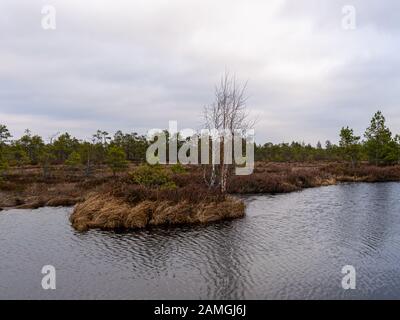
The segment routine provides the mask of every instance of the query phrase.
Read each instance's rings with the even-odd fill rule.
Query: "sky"
[[[98,129],[113,133],[117,130],[144,133],[153,128],[167,128],[169,120],[177,120],[179,129],[203,127],[202,109],[213,102],[215,85],[226,70],[235,75],[238,80],[247,83],[247,104],[251,117],[256,120],[255,133],[257,143],[301,141],[314,144],[328,139],[337,143],[340,127],[349,125],[361,136],[375,111],[382,110],[393,133],[400,133],[400,18],[400,2],[395,0],[350,0],[346,1],[296,0],[108,0],[1,0],[0,6],[0,124],[6,124],[16,138],[27,128],[47,139],[57,133],[67,131],[81,139],[89,138]],[[41,9],[47,4],[55,9],[56,29],[43,28],[43,21],[48,22],[48,14]],[[342,9],[346,4],[355,8],[354,28],[348,28],[349,14]]]

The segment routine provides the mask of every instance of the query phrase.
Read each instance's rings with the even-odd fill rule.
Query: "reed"
[[[88,196],[86,200],[76,206],[70,218],[71,223],[74,228],[79,231],[84,231],[91,228],[110,229],[134,229],[145,228],[150,226],[165,225],[198,224],[210,223],[214,221],[244,217],[245,207],[243,202],[230,196],[226,197],[223,201],[215,202],[202,201],[194,203],[187,200],[174,201],[162,200],[145,200],[134,203],[127,202],[123,197],[117,197],[111,194],[99,194],[95,193]]]

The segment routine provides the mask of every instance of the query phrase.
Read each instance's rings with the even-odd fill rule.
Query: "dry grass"
[[[355,168],[343,163],[330,163],[319,162],[315,163],[257,163],[254,174],[249,176],[234,176],[229,187],[229,192],[245,194],[254,193],[283,193],[295,191],[303,189],[322,186],[333,185],[339,182],[377,182],[400,181],[400,165],[394,166],[381,167],[363,164]]]
[[[345,182],[379,182],[400,181],[400,166],[387,166],[385,167],[368,165],[366,164],[359,166],[355,168],[352,168],[343,164],[339,164],[335,165],[331,164],[323,168],[323,171],[330,173],[332,175],[336,176],[338,181]]]
[[[319,186],[335,184],[337,180],[329,173],[324,171],[317,167],[307,167],[293,166],[289,164],[273,164],[270,166],[259,166],[255,174],[247,176],[235,176],[233,177],[229,186],[229,192],[232,193],[246,194],[253,193],[285,193],[300,190],[306,188],[310,188]]]
[[[110,194],[92,194],[83,202],[78,204],[75,208],[70,218],[73,227],[82,232],[91,228],[110,229],[131,229],[144,228],[149,226],[164,225],[191,224],[199,224],[212,222],[225,219],[238,218],[244,216],[244,205],[242,201],[229,197],[220,202],[204,202],[192,203],[186,200],[178,202],[173,202],[164,200],[152,201],[146,200],[133,204],[126,201],[122,198],[116,197]]]
[[[54,184],[36,183],[29,183],[22,185],[18,188],[14,188],[8,191],[0,191],[0,207],[13,207],[21,209],[33,209],[45,206],[70,206],[74,205],[82,199],[84,194],[84,190],[77,187],[77,185],[73,183],[60,183]]]
[[[225,202],[224,196],[215,191],[205,190],[201,166],[189,166],[186,173],[170,173],[176,188],[148,188],[132,184],[129,173],[137,167],[132,164],[127,174],[120,174],[118,178],[114,179],[111,172],[105,167],[98,167],[89,178],[85,177],[83,169],[70,171],[62,166],[54,166],[51,170],[51,178],[44,180],[41,169],[33,166],[11,169],[0,183],[0,208],[12,207],[25,208],[36,208],[42,206],[70,206],[87,199],[88,195],[94,193],[108,193],[132,206],[145,201],[161,203],[166,202],[177,205],[185,201],[192,204]],[[273,163],[257,162],[253,175],[245,176],[233,176],[228,189],[230,194],[269,193],[285,193],[308,188],[334,184],[338,182],[367,182],[400,181],[400,166],[377,167],[366,164],[353,168],[343,163],[327,163],[323,162],[307,163]]]

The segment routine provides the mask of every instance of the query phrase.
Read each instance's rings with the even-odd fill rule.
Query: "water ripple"
[[[44,208],[32,211],[12,210],[0,213],[0,299],[23,298],[63,299],[67,298],[152,299],[287,299],[398,298],[400,294],[400,204],[398,197],[400,186],[397,182],[378,184],[345,184],[274,196],[251,196],[243,198],[247,205],[247,216],[243,219],[193,227],[156,228],[140,231],[118,233],[95,230],[80,234],[71,228],[68,219],[71,208]],[[41,266],[51,264],[57,268],[57,290],[51,293],[40,290]],[[355,266],[357,271],[357,290],[351,292],[341,289],[341,267],[348,264]]]

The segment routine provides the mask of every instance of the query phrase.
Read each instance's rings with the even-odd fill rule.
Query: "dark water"
[[[82,234],[74,231],[68,222],[69,208],[45,208],[31,211],[15,210],[0,213],[0,299],[19,298],[59,298],[164,299],[219,299],[242,298],[253,299],[400,298],[400,184],[395,183],[342,185],[313,189],[285,195],[247,197],[247,218],[195,228],[186,227],[159,229],[120,234],[93,230]],[[57,271],[57,289],[44,291],[41,286],[41,267],[49,264],[54,265]],[[341,270],[344,265],[353,265],[357,271],[356,290],[343,290],[341,286]]]

